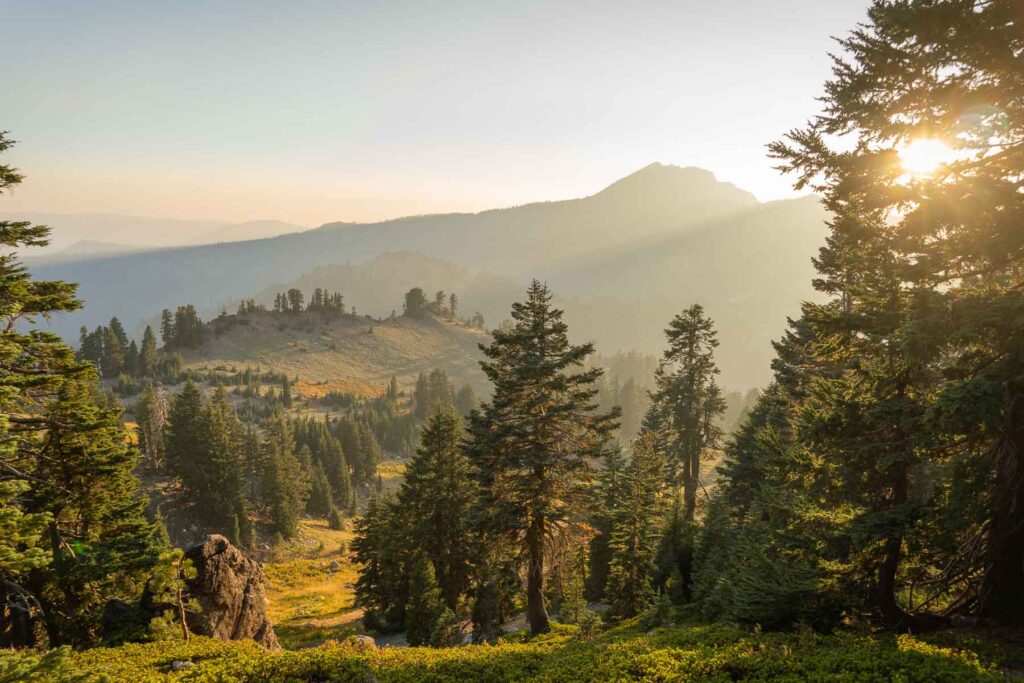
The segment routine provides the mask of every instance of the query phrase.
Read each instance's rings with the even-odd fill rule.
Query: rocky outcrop
[[[194,633],[225,640],[251,639],[270,649],[281,649],[267,614],[263,571],[258,563],[246,557],[222,535],[210,535],[201,543],[190,548],[185,554],[196,570],[196,577],[188,582],[188,592],[201,608],[201,612],[188,614],[187,620],[189,629]]]

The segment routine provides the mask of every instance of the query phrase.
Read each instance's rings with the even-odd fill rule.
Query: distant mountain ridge
[[[7,220],[25,220],[49,226],[53,229],[50,248],[36,251],[33,258],[41,258],[64,252],[78,244],[94,242],[117,244],[127,250],[137,250],[264,238],[308,229],[288,222],[272,220],[259,220],[236,223],[214,220],[182,220],[100,213],[55,213],[21,212],[4,215]]]
[[[813,297],[811,259],[824,237],[824,211],[813,197],[762,204],[751,195],[701,169],[651,164],[588,197],[465,214],[416,216],[369,224],[330,223],[314,230],[258,240],[169,249],[35,266],[35,275],[79,282],[85,310],[53,322],[53,330],[73,339],[80,324],[95,325],[117,314],[129,327],[167,307],[190,303],[210,312],[281,283],[293,282],[321,266],[368,265],[384,252],[413,252],[524,287],[531,277],[549,281],[567,312],[575,338],[596,340],[601,352],[631,349],[654,353],[661,348],[661,331],[673,313],[700,300],[721,326],[723,383],[740,388],[763,383],[769,376],[770,340],[782,332],[786,316],[798,313],[800,300]],[[489,324],[501,322],[514,298],[510,293],[477,297]],[[395,291],[421,285],[411,267],[408,273],[391,273],[388,285]],[[401,304],[395,300],[376,310],[349,296],[362,313],[385,316]],[[470,304],[475,292],[448,285]],[[757,322],[745,329],[744,318]]]

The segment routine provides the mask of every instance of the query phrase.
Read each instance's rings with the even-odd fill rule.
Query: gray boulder
[[[195,567],[196,577],[188,582],[188,592],[201,608],[200,612],[187,614],[188,628],[194,633],[224,640],[236,640],[251,639],[269,649],[281,649],[267,614],[263,571],[258,563],[246,557],[223,536],[214,534],[206,537],[204,541],[188,549],[185,554]]]

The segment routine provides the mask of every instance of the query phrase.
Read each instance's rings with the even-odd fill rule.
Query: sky
[[[236,221],[278,219],[312,227],[330,221],[364,221],[440,211],[466,211],[585,196],[652,162],[704,167],[765,201],[793,196],[791,181],[774,170],[764,146],[812,116],[830,69],[829,52],[838,50],[831,37],[844,35],[866,16],[867,0],[781,0],[518,2],[469,1],[350,2],[325,0],[191,2],[0,0],[0,41],[5,65],[0,74],[0,127],[20,142],[2,160],[19,167],[28,179],[11,195],[0,196],[0,212],[98,212],[185,219]]]

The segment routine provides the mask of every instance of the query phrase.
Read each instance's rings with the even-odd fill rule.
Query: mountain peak
[[[640,202],[660,198],[672,197],[689,202],[719,202],[734,203],[740,208],[757,204],[756,197],[730,183],[717,180],[714,174],[707,170],[692,166],[684,167],[654,162],[618,180],[597,193],[595,197],[614,198],[618,200],[626,198]]]

